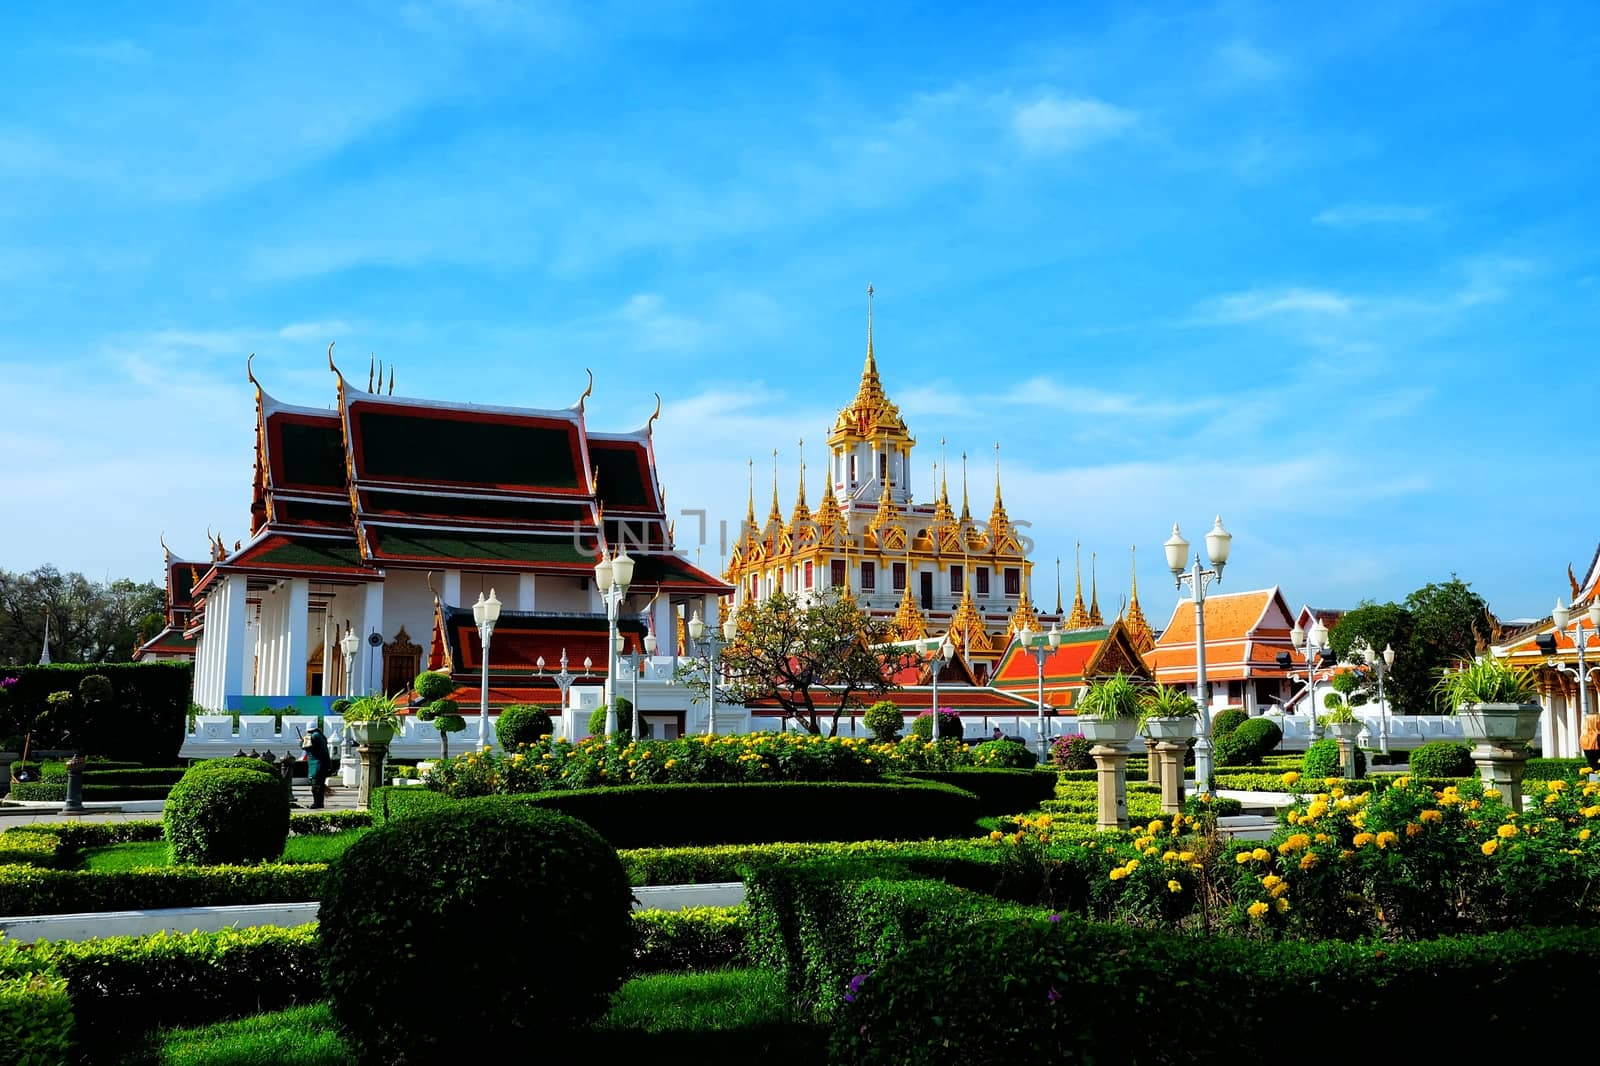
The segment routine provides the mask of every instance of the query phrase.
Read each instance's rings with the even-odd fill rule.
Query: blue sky
[[[876,285],[877,350],[886,385],[916,433],[924,487],[946,436],[951,460],[971,451],[974,505],[987,513],[998,440],[1010,514],[1033,523],[1041,575],[1078,540],[1101,555],[1102,604],[1114,609],[1125,589],[1128,544],[1140,544],[1141,598],[1158,625],[1174,601],[1158,548],[1176,519],[1196,543],[1218,511],[1237,536],[1224,591],[1280,583],[1294,603],[1388,599],[1457,571],[1508,617],[1543,613],[1600,539],[1587,412],[1600,380],[1599,11],[1589,4],[852,5],[787,10],[746,4],[475,3],[9,5],[0,23],[0,566],[157,577],[160,532],[179,553],[200,554],[208,524],[231,541],[246,534],[253,415],[244,358],[279,399],[320,406],[332,401],[326,343],[358,378],[370,351],[397,367],[397,394],[547,407],[572,404],[594,368],[591,428],[632,429],[665,397],[656,437],[670,505],[739,520],[752,455],[763,510],[776,448],[784,510],[792,506],[801,437],[819,490],[823,437],[861,370],[866,283]]]

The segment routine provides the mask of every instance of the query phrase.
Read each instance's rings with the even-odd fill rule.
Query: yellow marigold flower
[[[1268,861],[1271,857],[1270,853],[1264,848],[1259,847],[1252,850],[1251,857],[1257,861]]]
[[[1405,830],[1407,837],[1414,837],[1422,832],[1422,827],[1420,823],[1413,822],[1406,825]]]
[[[1592,831],[1586,827],[1578,833],[1578,839],[1581,841],[1588,841],[1592,835]]]
[[[1308,851],[1300,860],[1299,864],[1300,870],[1309,870],[1316,866],[1320,861],[1316,853]]]
[[[1270,895],[1275,899],[1286,895],[1290,887],[1285,881],[1274,886],[1270,890]]]
[[[1352,850],[1346,849],[1342,849],[1340,855],[1341,860],[1348,860],[1353,857],[1354,853]]]
[[[1350,816],[1349,820],[1351,824],[1359,828],[1364,828],[1367,812],[1363,810],[1358,812],[1354,815]]]
[[[1374,834],[1366,832],[1356,834],[1353,839],[1353,843],[1357,848],[1362,847],[1374,840]]]
[[[1126,864],[1126,868],[1130,873],[1138,868],[1139,864],[1139,859],[1130,859]]]
[[[1110,871],[1109,879],[1113,881],[1118,881],[1124,879],[1128,876],[1128,871],[1124,868],[1117,868]]]
[[[1407,787],[1410,783],[1409,775],[1402,775],[1395,780],[1396,787],[1403,788]]]
[[[1157,819],[1150,822],[1147,828],[1147,832],[1153,835],[1164,831],[1165,825],[1162,820]]]
[[[1481,846],[1482,855],[1491,856],[1495,854],[1499,845],[1496,839],[1491,839],[1484,842]]]
[[[1253,857],[1251,851],[1241,851],[1236,854],[1235,859],[1237,864],[1242,865],[1251,861]]]
[[[1382,831],[1377,834],[1375,838],[1376,846],[1381,849],[1386,848],[1391,845],[1398,842],[1398,835],[1393,832],[1387,831]]]
[[[1280,914],[1287,913],[1290,908],[1290,902],[1285,898],[1278,898],[1275,903],[1276,909]]]
[[[1003,838],[1004,834],[998,830],[995,830],[990,833],[990,839],[997,842]]]
[[[1552,805],[1558,802],[1560,798],[1559,794],[1555,793],[1549,793],[1544,797],[1543,802],[1544,805]]]
[[[1178,861],[1185,863],[1190,863],[1194,861],[1194,854],[1190,851],[1185,851],[1178,853]]]
[[[1329,776],[1324,779],[1324,786],[1331,788],[1338,785],[1341,779],[1333,776]]]
[[[1502,798],[1502,792],[1497,789],[1484,789],[1483,794],[1486,798],[1497,799]]]
[[[1324,844],[1328,843],[1330,838],[1327,833],[1320,832],[1315,835],[1314,839],[1317,844]]]
[[[1346,791],[1341,787],[1335,787],[1330,790],[1330,796],[1336,799],[1344,797]]]
[[[1559,793],[1567,788],[1567,781],[1558,779],[1548,782],[1548,792]]]
[[[1274,874],[1269,874],[1259,879],[1260,883],[1265,887],[1270,889],[1281,883],[1283,879],[1279,876]]]
[[[1169,850],[1164,852],[1161,857],[1163,862],[1172,862],[1179,861],[1179,857],[1177,852]]]
[[[1309,807],[1305,815],[1306,820],[1314,820],[1319,819],[1328,813],[1328,804],[1324,801],[1318,800]]]
[[[1600,816],[1600,805],[1593,805],[1581,809],[1580,812],[1586,819],[1591,819]]]
[[[1285,773],[1280,777],[1283,784],[1291,786],[1299,782],[1301,775],[1298,771],[1290,771]]]
[[[1301,816],[1298,812],[1291,810],[1287,815],[1286,819],[1289,824],[1294,825],[1298,824]]]
[[[1297,833],[1287,838],[1278,848],[1280,854],[1288,855],[1306,848],[1310,846],[1311,842],[1309,835],[1302,833]]]
[[[1169,879],[1167,886],[1170,892],[1175,894],[1181,892],[1183,887],[1181,883],[1174,879]]]
[[[1143,855],[1148,858],[1155,858],[1159,853],[1159,849],[1152,847],[1148,848],[1143,851]]]
[[[1247,909],[1248,915],[1253,919],[1260,920],[1267,914],[1270,908],[1268,904],[1262,901],[1254,901]]]
[[[1442,812],[1436,809],[1426,809],[1421,812],[1419,817],[1422,822],[1434,822],[1442,820]]]
[[[1502,839],[1509,839],[1517,835],[1519,831],[1516,826],[1508,823],[1498,827],[1496,831],[1498,836]]]

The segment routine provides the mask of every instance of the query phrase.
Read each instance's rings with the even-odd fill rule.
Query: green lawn
[[[781,979],[761,970],[746,969],[689,974],[661,974],[629,980],[617,994],[608,1015],[598,1024],[583,1052],[587,1060],[662,1063],[694,1063],[698,1066],[747,1066],[755,1058],[765,1066],[823,1066],[826,1032],[818,1026],[794,1021],[784,997]],[[351,1066],[354,1060],[345,1044],[335,1035],[328,1007],[319,1004],[229,1022],[153,1034],[143,1045],[109,1061],[118,1066]]]
[[[147,841],[83,849],[82,868],[93,871],[112,871],[169,865],[165,841]],[[290,836],[282,861],[288,863],[319,863],[331,861],[370,830],[357,828],[330,835]]]

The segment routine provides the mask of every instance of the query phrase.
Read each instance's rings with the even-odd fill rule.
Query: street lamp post
[[[638,682],[643,660],[635,661],[632,673],[632,701],[633,705],[632,720],[632,734],[634,741],[642,738],[642,717],[638,701]],[[658,644],[653,632],[647,632],[643,639],[643,649],[644,659],[654,658]]]
[[[697,610],[692,616],[687,626],[688,634],[692,642],[705,645],[707,652],[708,686],[708,733],[716,736],[715,721],[717,674],[717,653],[719,648],[733,642],[736,632],[736,620],[734,612],[731,608],[729,614],[723,623],[720,637],[715,629],[709,629]]]
[[[1018,635],[1019,646],[1035,660],[1038,672],[1038,738],[1039,760],[1042,765],[1048,761],[1048,751],[1046,731],[1046,707],[1044,695],[1044,674],[1046,659],[1060,647],[1061,634],[1054,622],[1044,641],[1034,647],[1030,644],[1034,635],[1025,625]]]
[[[932,740],[936,744],[942,740],[942,734],[938,696],[939,677],[944,666],[953,659],[956,649],[948,634],[944,638],[929,640],[923,648],[933,654],[931,662]]]
[[[1590,708],[1588,693],[1588,669],[1586,655],[1588,637],[1583,624],[1585,616],[1581,615],[1573,619],[1571,610],[1559,598],[1552,612],[1552,621],[1557,632],[1566,633],[1569,620],[1573,623],[1570,636],[1576,647],[1578,658],[1576,674],[1579,690],[1579,716],[1576,729],[1568,732],[1575,738],[1580,735]],[[1587,610],[1586,615],[1593,631],[1600,636],[1600,600],[1596,600]],[[1571,676],[1575,672],[1569,667],[1563,666],[1553,657],[1547,660],[1547,665]]]
[[[618,618],[621,605],[626,596],[634,571],[634,561],[628,556],[625,547],[613,558],[604,554],[594,569],[597,587],[604,599],[608,624],[608,671],[604,689],[606,701],[606,741],[612,741],[617,731],[616,694]]]
[[[1306,656],[1306,698],[1311,714],[1310,735],[1312,742],[1320,738],[1321,729],[1315,701],[1315,673],[1318,660],[1329,655],[1328,638],[1329,632],[1326,626],[1320,619],[1316,619],[1308,635],[1297,623],[1291,631],[1291,642],[1297,651],[1303,651]]]
[[[502,604],[498,599],[492,587],[486,599],[481,592],[473,607],[473,615],[479,632],[482,652],[481,665],[479,730],[478,751],[485,751],[488,746],[488,684],[490,647],[493,630],[500,615]]]
[[[345,696],[352,696],[356,695],[355,681],[353,674],[353,668],[355,657],[360,645],[360,638],[353,633],[347,621],[347,627],[344,636],[340,639],[339,644],[343,657],[345,676],[344,680]]]
[[[552,675],[552,679],[556,682],[561,694],[561,700],[558,715],[564,720],[568,700],[568,691],[578,676],[569,672],[567,648],[563,647],[560,660],[560,670]],[[539,655],[536,664],[539,674],[543,676],[546,666],[545,659]]]
[[[1393,665],[1396,655],[1392,645],[1386,644],[1382,653],[1375,652],[1370,645],[1362,644],[1361,655],[1376,671],[1378,684],[1378,698],[1380,713],[1379,751],[1386,756],[1389,752],[1388,711],[1385,698],[1385,681],[1387,670]]]
[[[1178,589],[1186,583],[1191,587],[1195,606],[1196,684],[1199,709],[1199,727],[1195,748],[1196,788],[1202,792],[1211,791],[1213,741],[1212,737],[1210,696],[1206,670],[1206,646],[1204,630],[1204,604],[1207,583],[1214,580],[1219,584],[1230,553],[1232,535],[1225,530],[1218,514],[1213,529],[1206,534],[1206,553],[1212,565],[1209,569],[1203,566],[1199,552],[1194,553],[1192,565],[1188,565],[1190,543],[1183,537],[1176,522],[1171,536],[1164,544],[1166,558]]]

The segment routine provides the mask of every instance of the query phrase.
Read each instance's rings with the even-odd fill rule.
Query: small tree
[[[440,671],[424,671],[415,678],[413,687],[419,699],[425,702],[418,708],[418,720],[425,722],[432,722],[440,733],[442,758],[448,758],[448,734],[464,731],[466,727],[465,719],[461,716],[459,704],[449,697],[456,687],[448,674]]]
[[[904,729],[905,715],[894,702],[887,700],[880,700],[868,708],[863,716],[863,723],[876,741],[891,743],[898,741]]]

